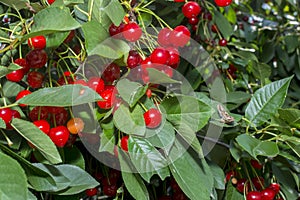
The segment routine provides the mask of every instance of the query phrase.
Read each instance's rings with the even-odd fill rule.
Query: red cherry
[[[232,0],[215,0],[216,5],[220,7],[224,7],[230,5],[232,2]]]
[[[201,8],[197,2],[193,1],[190,1],[186,2],[182,8],[182,13],[183,13],[185,17],[190,18],[198,16],[201,12]]]
[[[161,47],[158,47],[154,49],[150,56],[151,62],[153,63],[164,64],[162,65],[167,64],[169,63],[170,56],[169,52],[166,49]]]
[[[32,71],[28,74],[27,79],[28,85],[32,88],[41,88],[44,80],[44,75],[41,73],[36,71]]]
[[[30,69],[30,68],[27,63],[26,59],[23,58],[19,58],[15,60],[14,63],[22,67],[22,68],[24,72],[24,74],[27,74]]]
[[[35,121],[43,119],[46,120],[48,117],[48,109],[45,107],[39,106],[37,106],[33,108],[29,113],[29,119],[30,117],[31,121]]]
[[[66,124],[69,117],[69,114],[66,109],[62,108],[61,108],[60,112],[53,114],[54,115],[54,119],[52,116],[51,120],[53,121],[55,118],[55,124],[58,126],[64,125]]]
[[[47,0],[48,4],[50,4],[50,5],[54,3],[56,1],[54,0]]]
[[[274,194],[278,194],[280,190],[280,185],[277,183],[272,183],[267,187],[271,189],[276,193]]]
[[[38,121],[34,121],[33,124],[36,126],[42,131],[46,134],[48,135],[50,131],[50,123],[49,125],[48,121],[44,120],[36,120]]]
[[[133,50],[129,51],[129,52],[127,60],[127,66],[132,69],[136,67],[140,64],[141,64],[142,60],[142,58],[138,52],[134,50]]]
[[[111,24],[109,28],[109,32],[110,36],[114,37],[115,38],[119,39],[123,38],[123,37],[122,33],[125,25],[126,24],[122,23],[118,26],[114,25],[116,24]]]
[[[85,191],[87,196],[91,197],[96,195],[98,191],[97,188],[90,188],[92,189],[88,189]]]
[[[114,90],[112,89],[106,89],[101,92],[100,91],[100,96],[104,99],[102,100],[97,102],[98,106],[103,109],[110,109],[113,105],[115,97]]]
[[[226,46],[227,44],[227,40],[225,39],[220,39],[219,41],[219,45],[222,46]]]
[[[257,191],[251,191],[246,195],[246,199],[249,200],[262,200],[261,195],[261,193]]]
[[[125,151],[128,151],[128,142],[129,136],[123,136],[121,139],[120,146],[121,144],[121,148]]]
[[[253,184],[257,190],[260,190],[264,188],[264,178],[262,177],[255,177],[251,179],[251,180]]]
[[[104,83],[103,79],[102,79],[99,77],[91,77],[88,81],[88,87],[89,87],[98,93],[98,94],[104,90]]]
[[[41,68],[47,63],[48,57],[46,51],[42,49],[33,49],[27,54],[25,58],[27,63],[30,68]]]
[[[56,126],[58,127],[51,128],[49,134],[49,136],[55,145],[59,147],[64,147],[64,146],[67,142],[70,134],[68,130],[65,126]]]
[[[11,109],[9,108],[4,108],[0,109],[0,118],[7,124],[12,120],[13,114]]]
[[[272,200],[274,199],[276,195],[275,191],[269,188],[267,188],[261,191],[261,200]]]
[[[70,76],[61,76],[57,81],[57,82],[61,87],[63,85],[74,84],[74,79]]]
[[[188,197],[181,191],[177,191],[179,192],[175,192],[173,195],[173,196],[172,200],[188,200]]]
[[[112,185],[104,185],[103,188],[103,193],[108,196],[111,197],[112,197],[116,196],[118,187],[116,187],[118,186],[114,184]]]
[[[239,179],[237,182],[236,188],[239,192],[244,193],[244,188],[246,192],[247,191],[248,185],[247,183],[246,185],[247,179],[241,178],[243,179]]]
[[[185,0],[174,0],[174,2],[185,2]]]
[[[41,36],[36,36],[28,39],[28,45],[30,48],[37,49],[44,49],[46,46],[46,38],[44,36],[40,35]]]
[[[20,119],[21,117],[20,113],[16,110],[11,110],[12,114],[12,119],[16,118]],[[13,129],[13,128],[10,123],[7,123],[6,125],[6,129],[10,130]]]
[[[24,76],[24,71],[23,69],[20,69],[13,71],[6,75],[7,80],[14,82],[18,82],[22,80]]]
[[[27,90],[23,90],[19,92],[16,96],[16,101],[17,101],[25,96],[29,95],[30,93],[31,95],[31,91]],[[27,106],[24,104],[19,104],[19,106],[23,107]]]
[[[211,31],[215,33],[219,32],[218,31],[218,29],[217,25],[213,24],[211,27]]]
[[[187,27],[186,27],[182,25],[175,27],[175,28],[170,34],[170,40],[173,46],[178,47],[182,47],[188,43],[189,42],[191,33],[190,32]]]
[[[158,127],[161,123],[162,119],[162,116],[159,110],[155,108],[153,108],[149,109],[147,112],[146,111],[143,115],[145,123],[147,128],[154,128]]]
[[[75,30],[71,30],[67,37],[66,38],[66,39],[62,42],[67,43],[71,42],[75,35]]]
[[[131,23],[126,24],[123,29],[123,33],[122,31],[123,36],[126,40],[130,42],[134,42],[138,40],[139,40],[142,35],[142,30],[138,24],[134,22],[129,22]]]
[[[210,12],[206,12],[205,14],[204,12],[203,19],[210,21],[212,20],[212,14]]]
[[[172,31],[172,30],[168,28],[164,28],[159,31],[157,40],[159,45],[165,47],[170,46],[170,42],[169,38],[170,34]]]
[[[152,94],[152,91],[149,89],[147,89],[146,92],[146,96],[149,98],[151,98]]]
[[[111,63],[111,64],[107,66],[102,74],[102,79],[107,83],[113,83],[114,81],[119,79],[120,77],[120,69],[119,65],[115,64],[116,63]]]
[[[253,160],[250,160],[250,164],[251,164],[253,168],[257,169],[261,169],[263,166],[259,161],[255,160],[251,159]]]
[[[225,178],[226,182],[227,182],[233,177],[237,176],[237,175],[236,171],[229,171],[228,173],[227,171]]]
[[[197,17],[192,17],[188,19],[189,24],[193,25],[197,25],[199,21],[199,18]]]
[[[167,52],[168,51],[170,56],[169,60],[168,65],[173,66],[178,64],[180,60],[179,52],[178,52],[177,48],[171,47],[166,48]]]
[[[170,185],[172,189],[174,192],[179,191],[181,191],[181,188],[180,187],[174,178],[171,178]]]

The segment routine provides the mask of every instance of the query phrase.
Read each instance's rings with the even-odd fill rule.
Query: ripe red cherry
[[[103,99],[102,100],[97,102],[98,106],[103,109],[109,109],[113,106],[115,97],[114,90],[115,89],[106,89],[101,92],[100,91],[100,95]]]
[[[154,49],[150,56],[151,62],[154,63],[163,64],[167,64],[169,63],[170,55],[168,51],[164,48],[160,47],[158,47]]]
[[[24,76],[24,70],[22,69],[17,69],[19,70],[15,70],[6,75],[7,80],[14,82],[18,82],[22,80]]]
[[[116,196],[118,187],[116,186],[118,185],[113,184],[111,185],[104,185],[103,188],[103,193],[108,196],[111,197],[112,197]]]
[[[19,92],[16,96],[16,101],[24,97],[25,96],[29,95],[30,93],[31,95],[31,91],[27,90],[23,90]],[[27,106],[25,104],[20,104],[19,106],[23,107]]]
[[[224,7],[230,5],[232,2],[232,0],[215,0],[216,5],[220,7]]]
[[[246,195],[246,199],[249,200],[262,200],[261,195],[261,193],[257,191],[251,191]]]
[[[29,113],[29,119],[30,117],[31,121],[35,121],[43,119],[46,120],[48,117],[48,109],[45,107],[39,106],[37,106],[33,108]]]
[[[27,74],[30,69],[30,68],[27,63],[26,59],[23,58],[19,58],[15,60],[14,63],[22,67],[22,68],[24,72],[24,74]]]
[[[126,24],[123,29],[123,33],[122,31],[123,36],[126,40],[130,42],[134,42],[138,40],[139,40],[142,35],[142,30],[138,24],[134,22],[129,22],[131,23]]]
[[[172,31],[172,30],[168,28],[164,28],[159,31],[157,40],[160,46],[161,46],[165,47],[170,46],[170,42],[169,38],[170,34]]]
[[[56,1],[54,0],[47,0],[48,4],[50,4],[50,5],[54,3]]]
[[[186,26],[181,25],[176,27],[175,27],[173,31],[171,32],[169,38],[170,36],[170,42],[171,42],[173,46],[178,47],[182,47],[188,43],[189,42],[191,33],[190,32]]]
[[[28,45],[30,48],[37,49],[44,49],[46,46],[46,38],[44,36],[40,35],[41,36],[36,36],[28,39]]]
[[[51,128],[49,134],[49,136],[55,145],[59,147],[64,147],[64,146],[67,142],[70,134],[68,130],[65,126],[56,126],[58,127]]]
[[[131,69],[132,69],[136,67],[137,67],[140,63],[141,65],[142,59],[140,55],[137,51],[133,50],[129,51],[129,52],[127,60],[127,66]]]
[[[152,91],[149,89],[147,89],[146,92],[146,96],[149,98],[151,98],[152,94]]]
[[[174,0],[174,2],[185,2],[185,0]]]
[[[121,139],[120,146],[121,144],[121,148],[125,151],[128,151],[128,142],[129,136],[123,136]]]
[[[123,37],[122,33],[125,25],[126,24],[122,23],[118,26],[116,26],[116,25],[112,23],[109,28],[109,32],[110,36],[115,37],[113,38],[121,39]]]
[[[248,184],[246,184],[247,180],[248,179],[241,178],[243,179],[239,179],[237,182],[236,188],[239,192],[244,193],[244,189],[246,189],[247,192],[247,188]]]
[[[227,40],[225,39],[220,39],[219,41],[219,45],[222,46],[226,46],[227,44]]]
[[[42,49],[33,49],[27,54],[25,58],[27,63],[30,68],[41,68],[47,63],[48,57],[46,51]]]
[[[42,86],[44,79],[44,75],[42,73],[35,71],[33,71],[29,73],[27,77],[27,81],[29,86],[32,88],[38,88],[42,87]]]
[[[237,175],[236,171],[229,171],[228,173],[227,171],[225,178],[226,182],[228,182],[231,178],[236,176]]]
[[[261,169],[263,166],[259,161],[255,160],[251,159],[253,160],[250,160],[250,164],[251,164],[253,168],[257,169]]]
[[[11,109],[9,108],[4,108],[0,109],[0,118],[7,124],[12,120],[13,114]]]
[[[183,13],[185,17],[190,18],[198,16],[201,12],[201,8],[197,2],[193,1],[190,1],[186,2],[182,8],[182,13]]]
[[[119,65],[115,64],[116,63],[111,63],[111,64],[107,66],[102,74],[102,79],[107,83],[113,83],[114,81],[119,79],[120,77],[120,69]]]
[[[275,191],[269,188],[267,188],[261,191],[261,200],[272,200],[274,199],[276,195]]]
[[[61,85],[74,84],[74,79],[70,76],[61,76],[57,81],[57,82],[61,87]]]
[[[104,87],[104,81],[99,77],[91,77],[88,81],[88,87],[89,87],[98,93],[98,94],[103,91]]]
[[[162,116],[159,110],[155,108],[153,108],[149,109],[147,112],[146,111],[143,115],[145,123],[147,128],[154,128],[158,127],[161,123],[162,119]]]
[[[87,196],[90,197],[95,196],[96,195],[98,190],[96,189],[98,188],[90,188],[92,189],[88,189],[85,191]]]
[[[53,121],[55,119],[55,124],[58,126],[65,125],[69,117],[69,112],[68,114],[67,110],[62,107],[60,110],[61,111],[52,115],[54,115],[54,119],[53,117],[51,117],[51,121]]]
[[[277,183],[272,183],[267,187],[273,190],[276,194],[278,194],[280,190],[280,185]]]
[[[180,59],[179,53],[177,49],[177,48],[172,47],[169,47],[165,49],[169,52],[170,57],[169,60],[168,65],[173,66],[179,63]]]
[[[12,114],[12,119],[16,118],[20,119],[21,117],[20,113],[16,110],[11,110]],[[10,129],[9,130],[13,129],[13,128],[10,123],[7,123],[6,125],[6,129]]]
[[[218,31],[218,29],[217,25],[213,24],[211,27],[211,31],[215,33],[219,32]]]
[[[251,179],[251,180],[253,184],[257,190],[260,190],[264,188],[264,178],[262,177],[255,177]]]
[[[188,21],[189,23],[189,24],[193,25],[197,25],[199,21],[199,18],[197,17],[191,17],[191,19],[190,17]]]
[[[47,120],[36,120],[38,121],[34,121],[33,124],[36,126],[42,131],[46,134],[48,135],[50,131],[50,125]]]

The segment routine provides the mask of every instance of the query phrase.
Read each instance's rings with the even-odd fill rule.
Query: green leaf
[[[73,147],[65,148],[63,150],[64,158],[64,162],[65,164],[69,164],[74,165],[84,170],[85,168],[85,161],[83,156],[81,152],[76,146],[71,146]]]
[[[280,119],[286,122],[292,127],[294,127],[300,129],[300,110],[292,108],[288,108],[286,109],[280,109],[278,110],[279,116]]]
[[[79,105],[96,101],[101,100],[101,97],[95,91],[88,87],[77,84],[73,84],[75,85],[65,85],[57,87],[47,88],[40,89],[22,98],[18,101],[18,103],[23,104],[34,106],[59,106],[63,107]]]
[[[28,7],[26,5],[27,3],[29,6],[30,2],[27,0],[1,0],[1,4],[2,3],[10,7],[15,8],[18,10]]]
[[[228,39],[233,33],[233,28],[227,19],[227,18],[222,15],[219,11],[215,10],[214,13],[215,14],[214,17],[215,22],[218,28],[223,36],[223,37]]]
[[[56,147],[50,138],[37,127],[32,123],[21,119],[15,118],[14,118],[11,124],[17,132],[21,135],[28,141],[32,143],[42,154],[48,161],[54,164],[62,162],[62,161]]]
[[[293,77],[289,77],[278,81],[273,82],[256,91],[254,94],[245,111],[245,115],[247,119],[251,122],[251,125],[258,126],[270,119],[277,111],[283,104],[287,93],[288,87],[292,78]]]
[[[127,134],[131,135],[135,135],[144,136],[145,134],[146,126],[145,128],[145,123],[143,117],[144,110],[138,105],[135,106],[132,111],[127,107],[125,105],[121,105],[115,112],[113,116],[114,123],[117,128],[121,131]]]
[[[223,190],[225,189],[225,185],[224,181],[225,179],[225,175],[223,169],[216,164],[214,163],[208,163],[211,171],[213,175],[214,179],[214,186],[216,189]]]
[[[56,48],[60,45],[61,45],[68,35],[69,35],[70,31],[60,31],[62,32],[57,32],[49,34],[45,36],[46,38],[46,47],[49,48]]]
[[[246,134],[241,134],[243,135],[239,135],[236,139],[237,143],[254,158],[257,158],[258,155],[269,157],[274,157],[278,155],[279,154],[279,150],[277,145],[275,142],[267,141],[262,141],[251,136]]]
[[[0,199],[2,200],[21,199],[27,200],[28,191],[27,190],[27,180],[24,171],[17,161],[13,159],[5,154],[1,152],[0,153],[0,163],[1,161],[0,169],[2,173],[0,173],[0,179],[2,180],[0,184]]]
[[[121,168],[122,178],[124,182],[126,188],[129,192],[134,198],[134,199],[145,200],[150,200],[149,194],[147,188],[144,183],[141,177],[137,173],[133,173],[135,172],[133,168],[132,163],[128,164],[129,161],[130,163],[130,158],[125,154],[121,152],[119,152],[120,164]]]
[[[139,83],[130,81],[131,80],[125,79],[123,79],[119,81],[118,80],[117,87],[118,92],[124,101],[128,103],[131,108],[134,106],[145,93],[147,89],[148,88],[144,86]]]
[[[37,198],[33,193],[32,195],[32,191],[31,193],[29,189],[27,195],[27,200],[37,200]]]
[[[16,64],[12,63],[7,67],[3,66],[0,66],[0,78],[4,77],[5,76],[11,72],[22,68],[22,67]]]
[[[6,128],[6,124],[2,118],[0,118],[0,127],[1,129],[5,129]]]
[[[299,37],[296,35],[288,35],[284,37],[284,41],[286,46],[287,52],[290,53],[294,52],[299,45]]]
[[[82,25],[82,29],[85,37],[85,46],[89,56],[91,51],[96,48],[97,45],[101,45],[99,44],[104,41],[109,35],[107,31],[105,29],[99,22],[93,20],[88,22],[87,22]]]
[[[163,181],[168,175],[169,177],[169,171],[167,167],[167,163],[165,159],[156,148],[151,145],[147,140],[130,136],[128,142],[128,151],[132,162],[137,170],[141,175],[148,183],[150,182],[150,178],[155,174],[157,174]]]
[[[272,71],[270,66],[266,64],[257,62],[255,61],[250,61],[249,66],[252,67],[252,70],[251,70],[255,78],[259,79],[262,83],[260,84],[265,85],[266,83],[266,79],[268,79],[271,75],[271,73]]]
[[[109,4],[110,0],[95,0],[93,1],[88,1],[88,10],[91,11],[92,11],[92,20],[96,20],[97,21],[103,25],[103,27],[107,27],[111,24],[111,20],[110,19],[105,12],[103,12],[106,6]]]
[[[148,72],[149,80],[149,82],[156,84],[171,83],[180,83],[182,82],[173,79],[169,77],[169,76],[162,72],[156,69],[152,68],[146,68]]]
[[[169,158],[170,163],[169,166],[170,170],[176,181],[184,193],[192,200],[210,200],[210,195],[214,184],[213,175],[208,165],[204,159],[197,159],[197,156],[193,157],[191,153],[189,152],[177,141],[176,144],[171,150]]]
[[[126,13],[125,12],[122,6],[118,0],[110,0],[107,6],[103,10],[110,19],[115,25],[119,25],[122,21]]]
[[[238,191],[232,184],[231,182],[232,181],[228,182],[226,189],[226,192],[224,200],[244,200],[244,196],[240,193]]]
[[[226,100],[226,102],[231,103],[239,104],[247,102],[251,97],[252,96],[248,93],[240,91],[233,91],[235,92],[231,92],[227,93]]]
[[[272,42],[267,42],[263,44],[261,54],[261,58],[262,62],[267,63],[271,61],[274,57],[275,53],[275,44]]]

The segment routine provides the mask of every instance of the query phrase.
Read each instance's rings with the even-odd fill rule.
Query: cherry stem
[[[12,146],[13,144],[13,143],[8,137],[2,129],[1,130],[1,131],[6,140],[8,144],[8,146]]]
[[[144,105],[144,104],[139,101],[139,105],[142,107],[145,112],[149,111],[148,110]]]

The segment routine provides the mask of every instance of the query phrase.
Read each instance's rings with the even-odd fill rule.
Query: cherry
[[[181,190],[176,192],[173,194],[173,196],[172,200],[188,200],[188,198]]]
[[[246,195],[246,199],[249,200],[262,200],[261,193],[257,191],[251,191]]]
[[[89,87],[98,93],[98,94],[102,92],[104,88],[104,83],[103,79],[102,79],[99,77],[98,77],[94,76],[96,77],[91,77],[88,81],[88,87]]]
[[[168,65],[173,66],[178,64],[180,60],[179,52],[178,52],[177,48],[171,47],[166,48],[167,52],[168,51],[170,56],[169,60]]]
[[[74,84],[74,79],[70,76],[61,76],[57,81],[57,82],[61,87],[61,85]]]
[[[70,119],[67,123],[67,127],[70,133],[73,134],[78,134],[80,131],[81,133],[84,128],[84,124],[85,125],[83,120],[80,118],[74,118]]]
[[[121,74],[119,65],[115,64],[116,63],[112,63],[106,67],[102,74],[102,79],[107,83],[113,83],[114,81],[119,79],[120,78],[120,74]]]
[[[46,107],[49,113],[54,114],[59,114],[60,112],[64,112],[65,108],[64,110],[64,107],[49,106],[47,107]]]
[[[37,49],[44,49],[46,46],[46,38],[44,36],[40,35],[41,36],[36,36],[28,39],[28,45],[30,48]]]
[[[154,128],[158,127],[161,123],[162,119],[162,116],[159,110],[155,108],[153,108],[149,109],[147,112],[146,111],[143,115],[145,123],[147,128]]]
[[[142,58],[138,52],[134,50],[130,50],[128,55],[127,62],[127,66],[131,69],[132,69],[139,65],[140,63],[141,65],[142,59]]]
[[[227,40],[223,38],[224,39],[220,39],[219,41],[219,45],[222,46],[226,46],[227,44]]]
[[[103,109],[110,109],[113,105],[115,97],[114,90],[115,89],[106,89],[99,93],[100,95],[103,99],[103,100],[97,102],[98,106]]]
[[[168,51],[164,48],[160,47],[158,47],[154,49],[150,56],[151,62],[154,63],[163,64],[167,64],[169,63],[170,55]]]
[[[128,142],[129,136],[123,136],[121,139],[120,145],[123,150],[127,152],[128,150]]]
[[[218,29],[217,25],[213,24],[211,27],[211,31],[215,33],[219,32],[218,31]]]
[[[236,176],[237,175],[236,171],[230,170],[232,171],[227,172],[225,176],[225,179],[227,183],[231,178]]]
[[[276,194],[278,194],[280,190],[280,185],[277,183],[272,183],[267,187],[273,190]]]
[[[276,195],[275,191],[270,188],[267,188],[261,191],[261,199],[264,200],[272,200],[274,199]]]
[[[123,36],[126,40],[130,42],[134,42],[138,40],[139,40],[142,35],[142,30],[138,24],[134,22],[129,22],[131,23],[126,24],[123,29],[123,33],[122,31]]]
[[[66,43],[67,43],[71,42],[75,35],[75,30],[71,30],[70,32],[63,42]]]
[[[193,25],[197,25],[199,21],[199,18],[197,17],[192,17],[188,19],[189,24]]]
[[[244,193],[244,189],[246,189],[247,192],[247,190],[248,184],[246,184],[247,180],[243,178],[241,180],[240,178],[237,182],[236,188],[239,192]]]
[[[42,131],[46,134],[48,135],[50,131],[50,125],[47,120],[36,120],[38,121],[34,121],[33,124],[36,126]]]
[[[21,117],[20,113],[16,110],[11,110],[12,114],[12,119],[16,118],[20,119]],[[6,129],[10,129],[9,130],[13,129],[13,128],[10,123],[7,123],[6,125]]]
[[[45,107],[39,106],[37,106],[33,108],[29,113],[29,119],[30,117],[31,121],[35,121],[43,119],[46,120],[48,117],[48,109]]]
[[[262,177],[255,177],[251,179],[251,180],[253,184],[257,190],[261,190],[264,186],[264,178]]]
[[[66,109],[62,108],[61,108],[60,112],[53,114],[54,115],[54,119],[52,116],[51,120],[53,123],[53,120],[55,120],[55,124],[58,126],[60,126],[66,124],[66,123],[68,119],[69,115]]]
[[[110,36],[115,37],[113,38],[121,39],[123,37],[122,33],[125,25],[126,24],[122,23],[118,26],[116,26],[116,25],[112,23],[109,28],[109,32]]]
[[[151,98],[152,94],[152,91],[149,89],[147,89],[146,92],[146,96],[149,98]]]
[[[48,4],[50,4],[50,5],[54,3],[56,1],[54,0],[47,0]]]
[[[172,189],[172,190],[176,192],[177,191],[181,191],[181,188],[180,187],[174,178],[171,178],[170,185]]]
[[[44,75],[41,73],[36,71],[32,71],[28,74],[27,79],[28,85],[32,88],[38,88],[42,87],[42,86],[44,79]]]
[[[64,146],[67,142],[70,134],[68,130],[65,126],[56,126],[58,127],[51,128],[49,134],[49,136],[55,145],[59,147],[64,147]]]
[[[24,72],[24,74],[27,74],[30,69],[30,68],[27,63],[26,59],[22,58],[17,58],[19,59],[14,60],[14,63],[22,67],[22,68]]]
[[[30,93],[31,95],[31,91],[27,90],[23,90],[19,92],[16,96],[16,101],[17,101],[25,96],[29,95]],[[19,104],[19,106],[24,107],[28,105],[23,104]]]
[[[0,118],[7,124],[12,120],[13,114],[11,109],[9,108],[1,108],[0,111]]]
[[[24,76],[24,70],[22,69],[17,69],[19,70],[15,70],[6,75],[7,80],[14,82],[18,82],[22,80]]]
[[[205,12],[203,16],[203,19],[210,21],[212,20],[212,14],[209,12]]]
[[[201,8],[197,2],[193,1],[190,1],[186,2],[182,8],[182,13],[183,13],[185,17],[190,18],[198,16],[201,12]]]
[[[185,0],[174,0],[174,2],[185,2]]]
[[[190,32],[186,26],[180,25],[176,27],[175,27],[173,31],[171,32],[169,38],[170,36],[170,42],[171,42],[173,46],[178,47],[182,47],[188,43],[189,42],[191,33]]]
[[[112,185],[104,185],[103,188],[103,193],[108,196],[111,197],[112,197],[116,196],[118,187],[116,187],[118,186],[114,184]]]
[[[98,191],[97,188],[92,188],[88,189],[85,191],[87,196],[91,197],[96,195]]]
[[[46,51],[42,49],[33,49],[27,54],[25,58],[27,63],[30,68],[41,68],[47,63],[48,57]]]
[[[222,7],[224,7],[230,5],[232,2],[232,0],[214,0],[217,6]]]
[[[253,168],[257,169],[261,169],[263,166],[259,161],[255,160],[251,159],[253,160],[250,160],[250,164],[251,164]]]
[[[97,181],[101,181],[104,177],[104,175],[100,172],[96,172],[93,176]]]
[[[170,34],[172,31],[172,30],[168,28],[164,28],[160,30],[158,34],[158,39],[157,37],[158,44],[164,47],[170,46],[170,42],[169,38]]]

